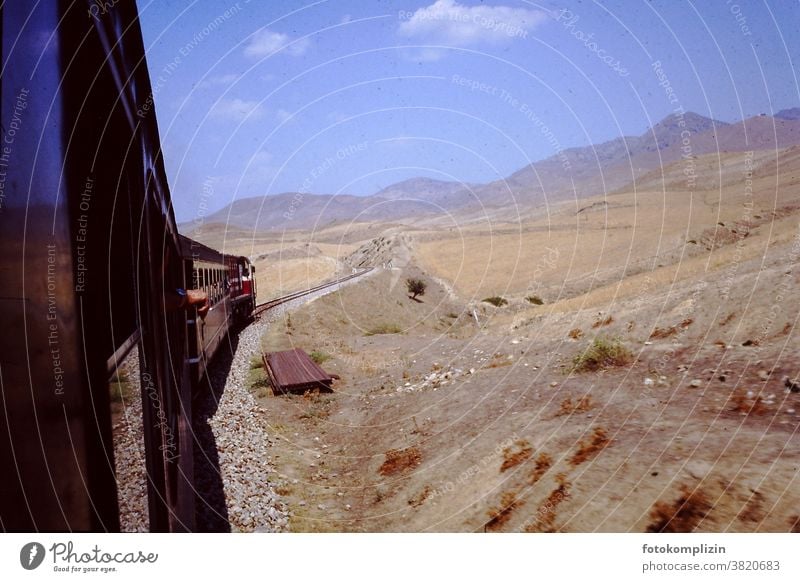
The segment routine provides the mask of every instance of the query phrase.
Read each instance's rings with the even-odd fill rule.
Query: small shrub
[[[490,361],[486,363],[485,368],[489,369],[507,366],[512,365],[513,361],[506,355],[498,353],[495,353]]]
[[[496,531],[509,520],[513,511],[525,503],[518,499],[516,492],[510,491],[503,494],[500,501],[500,507],[491,508],[488,512],[490,519],[485,526],[486,531]]]
[[[544,301],[537,295],[532,295],[534,296],[530,296],[526,297],[526,300],[530,303],[534,305],[543,305]]]
[[[431,487],[427,485],[418,493],[413,497],[408,499],[408,504],[414,507],[418,507],[424,503],[428,498],[432,492]]]
[[[768,413],[770,410],[760,395],[756,395],[751,397],[745,393],[737,392],[730,397],[733,412],[737,412],[745,416],[756,415],[762,415]]]
[[[542,451],[535,460],[535,465],[529,476],[528,484],[535,485],[551,467],[553,462],[552,457],[548,454]]]
[[[545,532],[551,532],[555,531],[554,527],[558,506],[570,497],[570,493],[571,483],[567,480],[567,476],[560,472],[555,478],[558,487],[552,491],[539,507],[534,517],[523,529],[526,533]]]
[[[591,346],[573,358],[573,371],[578,372],[584,372],[595,371],[611,367],[628,365],[631,362],[633,357],[631,352],[617,339],[613,339],[595,338]]]
[[[326,361],[332,358],[332,356],[324,352],[317,350],[310,352],[310,357],[316,364],[320,365]]]
[[[585,412],[591,409],[593,406],[592,400],[590,395],[585,395],[573,403],[571,397],[567,397],[561,402],[559,411],[556,413],[556,417],[567,415],[569,415],[575,412]]]
[[[409,294],[411,294],[412,299],[416,299],[417,296],[424,295],[427,287],[427,285],[422,279],[416,278],[408,278],[406,282],[407,289]]]
[[[592,328],[597,328],[609,325],[614,321],[613,317],[610,315],[604,318],[602,316],[598,316],[592,325]]]
[[[578,444],[578,449],[570,460],[570,464],[576,466],[584,462],[598,453],[608,445],[610,441],[605,430],[600,427],[596,427],[591,437],[587,440],[580,441]]]
[[[652,333],[650,334],[649,339],[661,339],[669,337],[676,334],[678,330],[675,326],[671,326],[667,328],[656,327]]]
[[[256,356],[251,359],[250,365],[250,369],[260,369],[265,367],[264,361],[263,357],[259,356]]]
[[[520,464],[532,456],[533,450],[530,444],[527,440],[521,439],[516,441],[512,447],[508,447],[503,450],[503,454],[504,460],[500,468],[501,473]]]
[[[651,511],[650,516],[653,521],[647,528],[646,532],[657,533],[685,533],[692,532],[702,519],[706,517],[712,508],[711,504],[703,491],[699,489],[692,489],[686,485],[680,487],[681,495],[673,503],[663,502],[656,503]]]
[[[387,451],[385,454],[386,459],[379,469],[380,475],[388,476],[414,468],[421,464],[422,457],[420,451],[415,447],[411,447],[406,449],[395,449]]]
[[[568,334],[568,338],[569,337],[576,340],[579,339],[584,335],[583,331],[579,328],[575,328],[571,330],[570,330]]]
[[[402,333],[402,329],[398,325],[394,324],[380,324],[375,326],[366,332],[365,335],[368,336],[388,334],[397,334]]]
[[[496,307],[501,307],[507,305],[508,301],[504,298],[499,296],[494,296],[485,298],[481,301],[494,305]]]

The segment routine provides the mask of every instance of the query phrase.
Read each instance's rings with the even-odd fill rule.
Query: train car
[[[231,330],[249,321],[255,307],[255,285],[253,279],[254,269],[246,257],[227,255],[180,234],[184,277],[186,288],[203,290],[208,298],[210,307],[206,316],[201,318],[191,313],[188,321],[188,338],[189,360],[192,367],[192,381],[198,383],[205,373],[208,363],[216,353],[223,341]]]
[[[116,0],[101,7],[92,0],[43,0],[35,3],[7,1],[0,6],[0,248],[0,318],[6,330],[0,337],[0,525],[3,531],[116,531],[120,527],[110,413],[109,379],[117,364],[132,350],[138,350],[142,402],[150,529],[154,531],[194,530],[195,494],[193,485],[192,370],[187,313],[170,309],[166,298],[187,284],[182,251],[168,189],[135,1]]]

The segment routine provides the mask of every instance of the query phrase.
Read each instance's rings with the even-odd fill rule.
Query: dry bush
[[[507,305],[508,301],[504,298],[500,296],[494,296],[488,297],[483,299],[482,301],[493,305],[496,307],[501,307]]]
[[[414,468],[421,464],[422,457],[420,451],[415,447],[411,447],[404,449],[394,449],[390,450],[385,453],[386,459],[379,469],[380,475],[389,476]]]
[[[556,510],[561,503],[570,497],[569,489],[572,485],[568,482],[565,474],[561,473],[555,477],[558,487],[551,492],[542,504],[538,508],[535,516],[532,521],[525,525],[523,529],[526,533],[547,532],[551,532],[555,531],[553,527],[557,513]]]
[[[719,326],[724,326],[731,322],[736,316],[736,312],[730,312],[724,319],[720,321]]]
[[[596,371],[610,367],[627,365],[632,361],[633,357],[632,353],[617,339],[612,340],[601,338],[595,338],[592,344],[585,350],[573,358],[573,372],[579,372]]]
[[[671,326],[667,328],[662,328],[656,327],[654,331],[651,334],[649,339],[660,339],[664,338],[669,337],[679,332],[679,328],[684,329],[688,328],[692,324],[694,320],[691,318],[686,318],[677,326]]]
[[[571,397],[567,397],[561,402],[559,410],[555,416],[558,417],[571,414],[575,412],[585,412],[589,410],[594,406],[590,395],[584,395],[573,403]]]
[[[770,412],[769,408],[762,399],[760,395],[750,397],[745,393],[737,392],[731,396],[730,400],[732,404],[731,410],[746,416],[754,415],[762,415]]]
[[[418,507],[424,503],[430,495],[432,491],[430,486],[426,485],[418,494],[408,500],[408,504],[414,507]]]
[[[513,511],[524,504],[524,501],[518,500],[516,491],[508,491],[501,496],[500,507],[493,507],[487,512],[490,519],[485,525],[485,531],[496,531],[506,523],[510,518]]]
[[[610,442],[605,429],[601,427],[596,427],[593,433],[589,439],[583,440],[578,443],[578,449],[569,461],[574,466],[579,465],[594,456],[607,446]]]
[[[662,328],[656,327],[652,333],[650,334],[649,339],[661,339],[669,337],[677,333],[678,329],[674,326],[671,326],[667,328]]]
[[[602,316],[598,316],[596,320],[592,323],[592,328],[597,328],[609,325],[614,321],[613,317],[610,315],[604,318]]]
[[[553,462],[552,457],[548,454],[542,451],[535,460],[535,465],[529,476],[528,484],[535,485],[551,467]]]
[[[571,330],[570,330],[568,334],[568,337],[575,340],[580,339],[584,335],[583,331],[579,328],[575,328]]]
[[[500,468],[501,473],[520,464],[532,456],[533,450],[528,440],[520,439],[511,446],[504,449],[503,454],[504,460]]]
[[[709,251],[719,247],[735,243],[746,236],[745,234],[723,226],[722,228],[707,229],[702,232],[700,239],[700,243]]]
[[[511,365],[513,362],[513,360],[509,359],[507,355],[496,353],[498,354],[494,354],[492,358],[484,367],[488,369],[502,367]]]
[[[366,331],[364,335],[367,336],[379,335],[394,334],[398,334],[402,333],[402,329],[399,325],[391,323],[384,323],[375,326]]]
[[[650,513],[652,522],[645,531],[653,533],[686,533],[691,532],[696,528],[700,521],[706,518],[712,507],[705,493],[698,488],[693,489],[687,485],[680,486],[681,495],[673,503],[657,502]]]

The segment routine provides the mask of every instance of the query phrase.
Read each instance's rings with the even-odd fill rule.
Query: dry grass
[[[526,525],[523,529],[526,533],[547,532],[553,532],[558,506],[564,501],[570,497],[570,491],[571,483],[568,482],[565,474],[561,473],[555,477],[558,487],[552,491],[545,500],[539,507],[533,520]]]
[[[633,357],[630,351],[617,339],[613,339],[595,338],[592,344],[585,350],[573,359],[573,372],[586,372],[627,365],[632,361]]]
[[[606,317],[598,316],[592,325],[592,328],[597,328],[609,325],[614,321],[613,317],[610,314]]]
[[[687,485],[682,485],[680,489],[681,494],[674,502],[657,502],[650,513],[652,521],[645,531],[653,533],[683,533],[692,532],[702,520],[706,518],[712,507],[707,495],[699,488],[693,489]]]
[[[601,427],[596,427],[591,436],[587,439],[583,440],[578,443],[578,449],[569,461],[571,465],[575,466],[579,465],[595,456],[609,444],[610,440],[607,435],[606,430]]]
[[[541,452],[535,460],[535,465],[529,476],[529,480],[528,481],[529,485],[534,485],[545,475],[552,465],[553,461],[551,456],[545,452]]]
[[[656,327],[652,333],[650,334],[649,339],[661,339],[669,337],[677,333],[678,329],[674,326],[671,326],[667,328],[662,328]]]
[[[578,340],[579,339],[584,335],[583,331],[579,328],[575,328],[571,330],[570,330],[568,334],[568,337],[572,339]]]
[[[771,411],[759,394],[751,397],[745,393],[737,392],[730,397],[731,407],[731,411],[739,413],[745,416],[765,415]]]
[[[483,367],[489,369],[507,366],[511,365],[514,361],[511,359],[509,359],[507,355],[497,353],[493,355],[492,359]]]
[[[576,412],[585,412],[589,410],[594,406],[590,395],[585,395],[573,402],[571,397],[567,397],[561,402],[559,410],[555,416],[558,417],[572,414]]]
[[[679,329],[686,329],[693,323],[693,319],[687,318],[682,321],[678,326],[671,326],[667,328],[662,328],[656,327],[654,331],[651,334],[649,339],[662,339],[674,335],[678,333]]]
[[[385,476],[389,476],[415,468],[421,464],[422,458],[421,452],[415,447],[403,449],[394,449],[390,450],[385,453],[386,459],[379,469],[379,473]]]
[[[496,307],[501,307],[507,305],[508,301],[504,298],[499,296],[488,297],[483,299],[482,301],[493,305]]]
[[[402,328],[396,324],[392,324],[384,323],[375,326],[369,329],[364,335],[368,336],[390,334],[398,334],[403,332]]]
[[[430,495],[432,491],[431,487],[427,484],[418,494],[408,500],[408,504],[414,507],[418,507],[424,503]]]
[[[513,511],[524,504],[524,501],[518,500],[516,491],[508,491],[501,496],[500,507],[493,507],[487,512],[490,519],[485,525],[485,531],[496,531],[504,525],[510,518]]]
[[[530,458],[533,454],[533,450],[530,444],[527,440],[521,439],[514,443],[511,447],[508,447],[503,450],[503,462],[500,468],[501,473],[520,464]]]

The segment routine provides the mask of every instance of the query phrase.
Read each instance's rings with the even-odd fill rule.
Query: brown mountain
[[[776,150],[800,144],[800,108],[782,110],[774,117],[761,115],[733,123],[725,123],[690,112],[665,118],[639,136],[623,136],[596,145],[566,149],[553,156],[526,166],[505,179],[482,185],[471,185],[419,177],[394,184],[370,196],[328,195],[289,193],[238,200],[206,218],[206,223],[220,223],[255,231],[317,228],[339,222],[400,221],[440,216],[446,213],[477,216],[487,212],[512,220],[516,214],[552,202],[592,196],[629,187],[646,174],[649,183],[654,183],[662,169],[683,159],[686,172],[691,173],[694,157],[706,154],[755,150]]]

